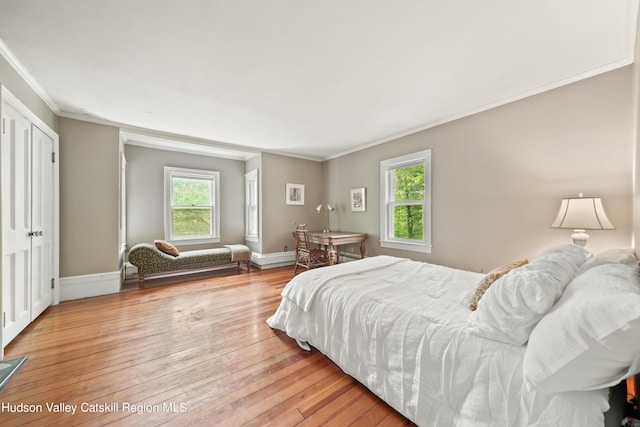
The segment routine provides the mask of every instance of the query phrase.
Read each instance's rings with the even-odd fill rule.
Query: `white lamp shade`
[[[550,227],[555,228],[576,229],[585,230],[611,230],[616,229],[609,220],[604,210],[602,202],[600,198],[592,198],[586,197],[584,198],[570,198],[562,199],[561,205],[557,217]]]

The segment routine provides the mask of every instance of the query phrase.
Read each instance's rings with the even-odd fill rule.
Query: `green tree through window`
[[[173,215],[173,235],[176,237],[199,236],[211,235],[212,203],[212,181],[208,179],[198,179],[175,177],[172,180],[172,191],[173,201],[172,205]]]
[[[422,240],[423,236],[423,202],[425,193],[424,180],[424,164],[416,165],[395,169],[393,174],[394,188],[394,198],[396,202],[404,202],[394,206],[394,237],[407,239]]]
[[[431,253],[431,154],[431,150],[424,150],[380,161],[380,243],[381,247],[420,252]]]
[[[164,170],[165,192],[165,239],[172,241],[189,241],[195,243],[215,243],[220,241],[219,227],[220,215],[219,172],[215,171],[189,169],[165,166]]]

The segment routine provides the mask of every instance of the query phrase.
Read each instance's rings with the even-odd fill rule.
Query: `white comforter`
[[[546,395],[527,390],[522,381],[522,361],[525,347],[510,345],[477,337],[467,332],[468,305],[476,285],[482,278],[481,274],[387,256],[379,256],[302,273],[290,281],[283,290],[281,304],[275,314],[266,321],[270,326],[284,331],[292,338],[312,345],[401,413],[421,426],[602,426],[604,422],[602,413],[608,406],[606,393],[601,391]]]

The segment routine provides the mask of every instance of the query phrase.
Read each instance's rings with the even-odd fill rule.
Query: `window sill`
[[[221,239],[220,237],[212,237],[210,238],[191,238],[175,239],[169,240],[170,243],[178,245],[194,245],[201,244],[220,243]]]
[[[421,242],[419,243],[403,242],[398,241],[380,240],[380,246],[385,248],[389,248],[401,250],[417,252],[426,253],[431,253],[432,246]]]

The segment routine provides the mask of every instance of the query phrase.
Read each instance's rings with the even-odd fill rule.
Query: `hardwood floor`
[[[341,370],[317,350],[303,351],[286,335],[267,326],[265,321],[278,307],[281,289],[292,276],[292,268],[265,271],[209,273],[208,277],[187,276],[177,279],[149,281],[144,289],[62,303],[49,309],[5,348],[5,359],[26,355],[30,359],[0,393],[0,425],[61,425],[198,425],[307,426],[322,425],[387,426],[412,424]],[[54,412],[62,408],[76,412]]]

